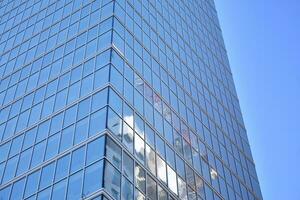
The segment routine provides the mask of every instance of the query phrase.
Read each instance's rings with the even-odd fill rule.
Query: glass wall
[[[89,1],[79,0],[2,0],[0,4],[0,199],[133,199],[170,200],[175,199],[240,200],[258,200],[262,199],[258,181],[231,73],[213,0],[93,0]]]

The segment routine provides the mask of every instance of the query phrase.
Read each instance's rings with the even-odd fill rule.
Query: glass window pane
[[[158,186],[158,200],[168,200],[168,197],[166,192],[162,187]]]
[[[147,176],[147,194],[148,198],[153,199],[151,200],[156,200],[157,198],[157,193],[156,182],[149,176]]]
[[[99,55],[97,55],[96,62],[96,69],[98,69],[102,67],[110,62],[110,50],[109,52],[108,50],[104,52]]]
[[[28,197],[37,191],[39,182],[40,174],[40,170],[35,172],[34,173],[29,175],[27,179],[25,191],[24,196],[26,198]]]
[[[160,180],[166,183],[167,183],[166,176],[166,165],[165,161],[158,156],[157,157],[157,175]]]
[[[41,140],[45,139],[48,135],[50,124],[50,120],[48,120],[40,124],[38,130],[36,138],[36,142],[43,141]],[[55,123],[52,118],[52,124]],[[52,132],[51,130],[50,135],[51,133],[55,133],[57,132]],[[52,131],[52,126],[51,129]]]
[[[178,190],[179,198],[184,200],[188,200],[187,197],[187,191],[185,182],[179,177],[178,178]]]
[[[36,145],[35,145],[33,154],[31,162],[31,168],[35,167],[36,166],[42,162],[44,157],[44,153],[46,146],[46,140],[44,140],[44,141]]]
[[[115,112],[110,109],[109,108],[108,115],[108,121],[107,125],[108,127],[112,132],[114,134],[120,139],[121,139],[122,127],[122,120]]]
[[[1,145],[0,148],[0,153],[1,157],[0,158],[0,162],[4,161],[6,158],[8,154],[10,148],[10,144],[12,143],[8,142],[6,143]]]
[[[91,164],[93,162],[100,159],[104,156],[105,138],[106,137],[101,137],[89,143],[87,147],[87,165]]]
[[[80,199],[81,198],[82,182],[83,176],[83,172],[82,170],[78,172],[70,177],[68,185],[67,199],[72,200],[76,199]]]
[[[131,127],[133,128],[133,118],[134,118],[133,116],[134,112],[132,108],[127,104],[124,101],[123,106],[123,118],[126,123]]]
[[[196,192],[192,189],[189,187],[188,188],[188,199],[192,200],[196,200],[197,199],[196,194]],[[215,199],[217,200],[216,197]],[[220,198],[219,200],[221,200]]]
[[[153,175],[156,175],[156,162],[155,151],[153,150],[152,149],[150,146],[146,145],[146,166],[150,171],[150,173],[151,171]]]
[[[92,104],[92,112],[96,111],[101,108],[107,104],[107,91],[109,90],[105,89],[104,89],[93,95]]]
[[[165,120],[164,121],[164,132],[166,140],[171,144],[173,144],[174,139],[173,136],[173,130],[171,125]]]
[[[109,161],[120,170],[121,170],[121,148],[109,137],[107,137],[106,146],[106,156]]]
[[[87,138],[88,134],[89,122],[89,117],[87,117],[83,119],[76,123],[76,125],[74,137],[74,145],[75,145],[83,141]]]
[[[122,141],[123,143],[127,148],[130,152],[133,152],[133,130],[130,128],[131,127],[126,124],[128,123],[123,123],[123,139]]]
[[[55,200],[56,199],[65,199],[66,192],[67,180],[68,179],[65,179],[57,183],[53,186],[52,197],[51,199]]]
[[[65,111],[64,124],[63,128],[67,127],[76,121],[77,111],[77,104],[69,108]],[[89,108],[87,108],[85,109],[89,111]]]
[[[166,159],[168,164],[171,165],[175,170],[175,154],[173,150],[168,146],[170,145],[166,145]]]
[[[82,65],[81,65],[77,67],[72,70],[71,75],[71,84],[77,82],[79,79],[80,81],[82,70]]]
[[[73,124],[72,126],[68,126],[70,127],[64,129],[61,134],[61,139],[59,151],[62,152],[68,149],[72,146],[73,142],[74,127],[75,127]]]
[[[60,137],[60,133],[58,133],[54,135],[49,138],[48,137],[48,142],[45,155],[45,160],[47,160],[53,157],[57,154],[59,147]]]
[[[4,199],[9,199],[10,192],[11,188],[11,186],[7,186],[6,188],[0,190],[0,196]]]
[[[124,96],[126,100],[132,104],[133,104],[133,100],[134,90],[132,85],[126,80],[124,82]]]
[[[85,99],[79,103],[78,108],[78,113],[77,120],[79,120],[87,116],[90,112],[90,110],[91,98],[86,98],[88,99]]]
[[[134,163],[133,160],[127,153],[123,152],[123,173],[129,180],[133,181],[133,167]]]
[[[110,89],[109,94],[109,104],[114,111],[120,116],[122,116],[122,99],[116,94],[117,93],[113,91],[115,90]]]
[[[155,110],[154,113],[154,118],[155,126],[156,130],[161,134],[159,135],[163,135],[163,120],[162,115],[158,114],[160,113]]]
[[[184,140],[183,139],[183,144],[184,156],[188,161],[191,165],[192,163],[192,155],[191,148],[190,144],[189,144]]]
[[[137,134],[135,134],[135,154],[138,159],[143,163],[144,163],[145,156],[144,153],[144,148],[145,148],[144,146],[145,144],[142,138]]]
[[[187,184],[193,188],[194,189],[195,189],[195,185],[194,172],[188,165],[185,166],[186,172],[186,180]]]
[[[143,95],[142,95],[136,90],[134,90],[134,106],[138,111],[140,113],[144,113],[143,99]]]
[[[71,168],[71,173],[72,173],[80,169],[84,166],[85,156],[85,146],[82,147],[76,150],[72,153],[72,157]]]
[[[90,123],[90,127],[89,134],[91,136],[101,132],[101,131],[105,129],[106,117],[106,108],[104,108],[91,115]]]
[[[56,163],[54,162],[50,164],[44,167],[43,166],[41,177],[39,188],[40,189],[42,189],[50,185],[51,184],[52,184],[54,176],[55,165]]]
[[[138,188],[139,189],[144,193],[146,193],[146,174],[144,169],[138,165],[136,163],[135,170],[135,181],[136,185]]]
[[[147,124],[145,128],[146,142],[152,146],[154,149],[155,147],[155,134],[152,128],[150,128]]]
[[[107,66],[105,67],[100,69],[95,72],[94,88],[96,89],[101,88],[107,84],[109,79],[108,80],[109,76],[109,66]],[[105,101],[107,100],[105,97]],[[100,67],[99,65],[98,67]]]
[[[22,150],[26,149],[31,146],[32,146],[35,140],[36,132],[37,132],[37,128],[36,127],[26,132],[25,135],[23,145]]]
[[[205,193],[206,199],[213,199],[213,191],[206,183],[205,185]]]
[[[124,176],[122,179],[122,200],[129,200],[133,199],[133,186]]]
[[[52,118],[51,122],[50,135],[55,133],[61,130],[62,129],[63,119],[63,112],[60,113]]]
[[[49,187],[48,188],[38,193],[37,200],[46,200],[50,198],[51,194],[51,189],[53,188]]]
[[[120,193],[121,179],[120,172],[115,168],[108,162],[106,160],[105,165],[105,173],[104,182],[104,186],[109,193],[116,199],[120,199]]]
[[[11,194],[11,197],[9,198],[14,199],[22,199],[25,185],[26,181],[26,179],[24,178],[14,183]]]
[[[86,168],[85,173],[84,184],[83,195],[86,196],[89,194],[94,192],[102,187],[103,171],[103,160],[102,160]]]
[[[17,169],[18,156],[16,156],[8,160],[6,166],[5,171],[2,182],[4,183],[12,179],[15,175],[16,167]]]
[[[136,114],[134,119],[135,125],[134,123],[135,127],[135,131],[143,138],[144,138],[144,122],[142,118],[138,115]]]
[[[140,191],[136,190],[135,191],[135,200],[145,200],[145,197],[144,196]]]
[[[176,156],[176,170],[179,176],[180,176],[185,179],[185,173],[184,162],[177,154]]]
[[[59,159],[58,158],[56,169],[55,178],[55,182],[56,182],[64,178],[68,175],[69,172],[70,158],[71,157],[70,154],[68,154],[63,157]]]
[[[10,149],[11,149],[9,155],[9,157],[13,157],[15,155],[20,152],[23,140],[24,133],[23,135],[22,133],[22,135],[16,138],[14,138]],[[3,150],[5,150],[5,149],[8,150],[8,148],[5,148],[3,149],[3,147],[0,147],[0,155],[6,156],[6,154],[7,153],[3,152],[5,154],[1,154]],[[3,146],[5,147],[4,144]],[[9,144],[8,142],[7,144]]]
[[[123,94],[123,76],[113,67],[111,67],[110,81],[112,85],[116,88],[119,93]]]
[[[163,140],[157,135],[155,136],[157,136],[156,139],[156,147],[157,151],[162,158],[165,158],[165,145]]]
[[[172,192],[174,192],[177,196],[177,181],[176,174],[174,170],[168,166],[167,165],[168,181],[168,186]]]
[[[201,163],[199,153],[197,151],[193,150],[192,152],[193,156],[193,165],[197,172],[201,174],[202,173],[201,170]]]

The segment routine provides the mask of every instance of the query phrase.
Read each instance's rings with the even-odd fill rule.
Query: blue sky
[[[231,66],[243,115],[254,157],[263,195],[265,200],[300,200],[300,195],[300,73],[300,0],[277,1],[271,0],[251,0],[246,1],[226,0],[215,0],[216,5]]]

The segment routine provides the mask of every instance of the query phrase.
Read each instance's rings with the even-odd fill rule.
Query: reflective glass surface
[[[2,0],[0,4],[0,199],[125,199],[175,200],[179,199],[196,200],[261,200],[262,197],[240,108],[213,0],[90,0]]]

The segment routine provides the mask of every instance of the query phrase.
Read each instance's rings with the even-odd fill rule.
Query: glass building
[[[262,200],[259,184],[231,73],[213,0],[9,0],[1,0],[0,5],[0,199],[52,199],[57,200],[62,199],[171,200]]]

